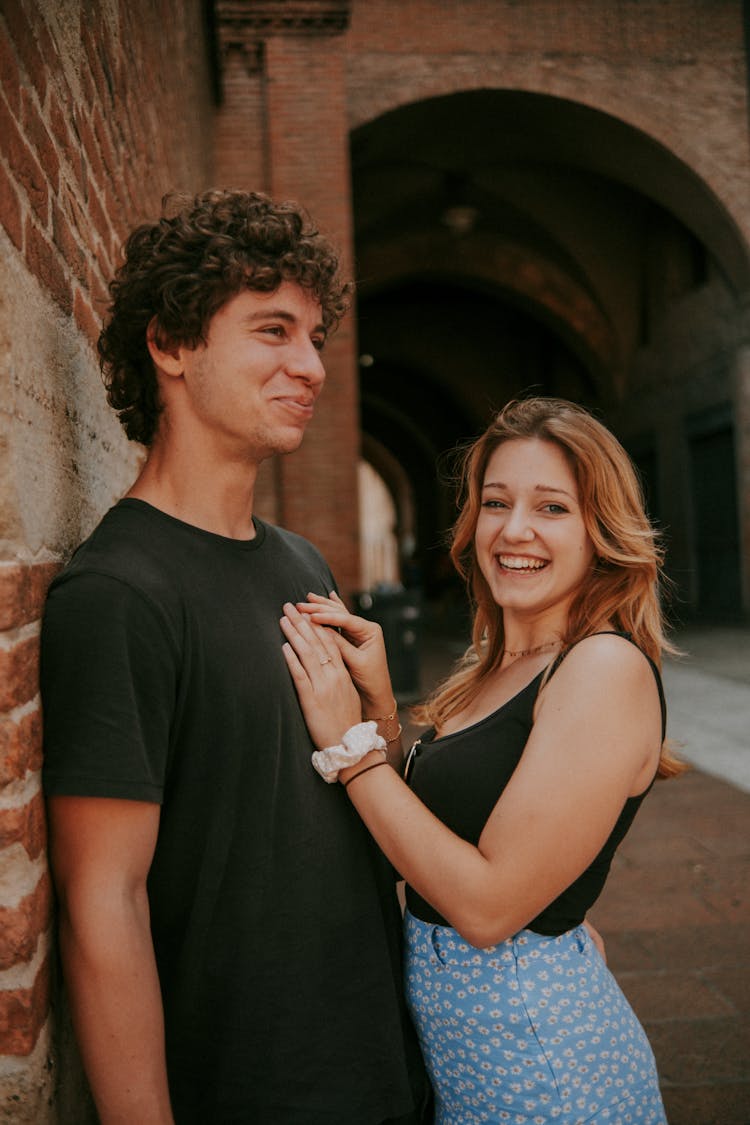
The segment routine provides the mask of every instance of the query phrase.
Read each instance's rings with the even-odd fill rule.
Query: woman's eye
[[[504,501],[494,499],[490,500],[489,499],[482,502],[482,507],[489,509],[502,509],[507,506]]]
[[[553,514],[566,514],[567,510],[564,506],[556,503],[550,503],[545,506],[545,510]]]

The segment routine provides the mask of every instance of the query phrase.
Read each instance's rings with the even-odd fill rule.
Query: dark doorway
[[[734,439],[729,407],[720,411],[693,418],[689,424],[690,465],[694,523],[694,548],[697,577],[697,610],[700,616],[721,619],[733,618],[739,615],[741,604],[740,573],[740,551]]]

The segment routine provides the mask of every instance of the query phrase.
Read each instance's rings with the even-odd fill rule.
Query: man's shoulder
[[[263,523],[265,533],[272,542],[275,538],[287,549],[302,555],[322,559],[321,552],[312,542],[301,535],[283,527],[263,521],[258,521]]]
[[[328,565],[320,550],[309,540],[299,534],[274,524],[265,523],[264,526],[267,542],[271,550],[277,550],[298,559],[302,563],[323,568],[326,572],[331,573]]]
[[[118,505],[107,513],[74,553],[67,565],[54,579],[48,590],[43,620],[42,637],[43,649],[47,656],[56,644],[70,645],[72,635],[109,637],[112,643],[115,635],[149,637],[149,644],[156,644],[155,638],[163,637],[169,651],[178,652],[184,599],[180,584],[173,579],[180,563],[151,532],[151,527]]]
[[[174,572],[172,556],[168,540],[160,530],[149,518],[148,512],[126,502],[120,502],[108,511],[86,539],[80,544],[67,564],[52,583],[51,592],[76,579],[108,579],[152,593],[166,591],[175,584],[169,580],[170,572]]]

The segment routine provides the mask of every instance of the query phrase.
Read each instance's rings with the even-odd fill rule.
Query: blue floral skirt
[[[588,1123],[666,1125],[653,1054],[642,1027],[583,926],[552,938],[526,930],[495,946],[480,950],[466,943],[454,929],[422,922],[406,912],[406,993],[436,1097],[435,1125],[485,1125],[489,1123],[581,1125]]]

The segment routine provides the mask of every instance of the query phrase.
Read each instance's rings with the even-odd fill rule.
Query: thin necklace
[[[515,658],[538,654],[539,653],[557,646],[562,642],[555,640],[527,649],[515,651],[504,649],[502,654]]]

